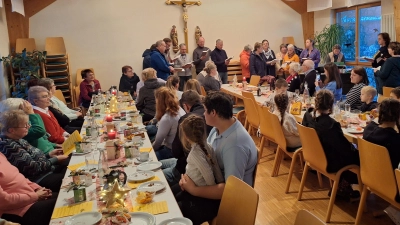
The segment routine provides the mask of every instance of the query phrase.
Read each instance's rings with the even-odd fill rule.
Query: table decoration
[[[106,208],[108,208],[112,206],[114,204],[118,204],[124,207],[125,205],[124,199],[125,199],[127,192],[128,194],[130,190],[126,190],[122,188],[121,187],[119,183],[114,181],[114,184],[113,184],[111,189],[109,190],[104,190],[100,191],[100,200],[102,200],[106,202]]]

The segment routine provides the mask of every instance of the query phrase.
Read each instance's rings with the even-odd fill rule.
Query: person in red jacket
[[[61,127],[51,111],[47,108],[50,106],[50,95],[48,91],[45,87],[39,86],[34,86],[29,89],[28,94],[28,100],[33,106],[34,112],[39,115],[42,119],[44,123],[46,131],[50,134],[49,141],[58,144],[62,144],[69,135],[65,130]]]
[[[92,96],[95,92],[97,95],[97,91],[102,88],[98,80],[96,79],[95,78],[94,74],[90,69],[86,69],[81,72],[82,79],[84,79],[80,84],[80,88],[79,105],[80,105],[86,108],[89,108],[92,97]]]
[[[250,82],[250,67],[249,69],[250,61],[250,56],[252,49],[251,45],[247,45],[243,48],[245,49],[240,53],[240,64],[241,64],[243,80],[245,80],[248,82]]]

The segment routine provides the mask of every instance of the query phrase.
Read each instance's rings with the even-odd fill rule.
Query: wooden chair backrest
[[[255,102],[249,98],[247,98],[243,97],[243,100],[246,114],[248,123],[253,127],[258,127],[260,123],[260,120],[257,108],[256,107]]]
[[[63,37],[47,37],[45,41],[45,50],[47,51],[47,55],[64,55],[66,54],[66,50],[64,42]]]
[[[305,161],[309,162],[316,170],[325,171],[326,171],[327,165],[327,161],[326,156],[318,136],[315,129],[307,127],[304,126],[300,124],[296,124],[299,132],[300,139],[302,144],[302,148],[303,154]]]
[[[33,38],[19,38],[17,39],[16,40],[16,50],[15,48],[16,53],[22,53],[23,49],[26,49],[27,52],[33,52],[31,51],[36,50],[36,46],[35,39]]]
[[[76,86],[75,88],[74,86],[75,100],[75,106],[78,107],[79,105],[80,90],[80,86]]]
[[[383,86],[383,96],[386,97],[390,97],[390,95],[391,91],[395,88],[389,87],[387,87]]]
[[[261,78],[259,75],[251,75],[250,81],[249,84],[254,86],[258,86],[259,83]]]
[[[64,96],[61,90],[56,90],[54,96],[58,98],[60,100],[66,104],[66,101]]]
[[[400,190],[400,170],[398,169],[393,170],[395,171],[395,176],[397,184],[398,190]]]
[[[258,206],[259,197],[255,190],[250,186],[241,180],[234,176],[229,176],[226,182],[218,213],[216,220],[216,224],[221,225],[227,224],[232,225],[254,224],[255,222],[256,214]]]
[[[94,74],[94,69],[92,68],[87,68],[83,69],[77,69],[76,76],[76,81],[75,86],[79,87],[80,83],[84,80],[83,79],[81,75],[81,72],[86,69],[90,69]]]
[[[295,45],[294,38],[291,36],[287,36],[289,37],[283,37],[282,39],[282,43],[285,44],[291,44]]]
[[[375,193],[385,199],[389,200],[394,201],[397,193],[397,185],[389,154],[385,147],[374,144],[363,139],[359,138],[358,140],[358,144],[360,160],[360,169],[361,177],[363,184],[367,186]]]
[[[281,149],[283,149],[285,152],[287,146],[285,136],[283,132],[283,128],[281,124],[277,115],[271,113],[270,116],[270,121],[273,128],[274,133],[274,137],[275,143],[279,145]]]
[[[296,218],[294,225],[326,225],[326,223],[321,220],[310,212],[306,210],[303,209],[298,212]]]
[[[256,105],[257,103],[255,99],[254,94],[251,92],[246,91],[242,91],[242,96],[246,98],[250,98]]]
[[[204,87],[202,86],[200,86],[201,90],[201,94],[204,98],[207,94]]]
[[[379,103],[380,103],[384,100],[390,97],[386,97],[382,95],[379,95],[377,101]]]
[[[271,114],[268,107],[259,105],[257,103],[258,113],[259,111],[260,125],[260,133],[264,136],[268,137],[268,139],[273,140],[274,140],[274,130],[271,123],[270,118]]]

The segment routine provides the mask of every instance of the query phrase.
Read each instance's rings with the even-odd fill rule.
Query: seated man
[[[258,154],[254,141],[239,121],[232,115],[233,102],[230,96],[222,92],[210,92],[204,99],[205,118],[207,125],[214,126],[209,135],[207,141],[212,146],[215,151],[218,163],[224,175],[225,180],[232,175],[237,177],[253,187],[254,174],[254,170],[257,163]],[[215,207],[208,207],[208,201],[220,200],[222,196],[225,184],[221,183],[213,186],[207,186],[197,187],[187,175],[183,175],[179,183],[181,188],[193,196],[191,201],[186,205],[182,205],[181,209],[184,216],[194,221],[206,221],[215,217],[218,211],[214,204],[209,204]]]
[[[97,94],[97,91],[102,88],[101,87],[99,81],[95,79],[94,73],[89,69],[86,69],[81,72],[82,79],[84,79],[80,84],[80,88],[79,105],[80,105],[86,108],[89,108],[92,97],[93,94]]]
[[[132,67],[130,66],[126,66],[122,67],[122,73],[123,73],[120,79],[119,87],[119,91],[124,92],[129,92],[133,98],[135,98],[137,94],[136,87],[137,89],[137,85],[140,80],[138,76],[133,71]]]

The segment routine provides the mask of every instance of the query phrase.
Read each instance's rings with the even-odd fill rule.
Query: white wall
[[[381,7],[382,15],[389,14],[393,14],[394,12],[393,0],[381,0]]]
[[[9,42],[8,31],[4,6],[3,8],[0,8],[0,57],[9,55]],[[7,77],[5,73],[3,63],[1,63],[0,66],[0,100],[2,100],[6,98],[9,92]]]
[[[45,37],[58,36],[64,37],[67,50],[70,56],[71,71],[74,81],[77,68],[93,67],[104,88],[118,84],[122,66],[127,64],[132,66],[137,73],[141,73],[143,51],[158,40],[168,36],[172,25],[177,25],[179,42],[184,43],[182,15],[182,8],[177,6],[167,6],[164,0],[143,0],[139,1],[127,0],[58,0],[30,18],[30,37],[35,38],[38,49],[44,49]],[[246,44],[252,44],[265,38],[269,40],[271,46],[276,51],[281,43],[281,38],[285,36],[294,36],[296,43],[304,43],[302,32],[301,16],[284,3],[277,0],[248,0],[244,1],[234,0],[202,0],[202,5],[188,7],[189,17],[188,27],[189,31],[189,51],[192,52],[195,46],[194,31],[197,24],[201,28],[207,47],[214,48],[216,38],[224,39],[224,47],[229,56],[233,55],[238,61],[240,52]]]

